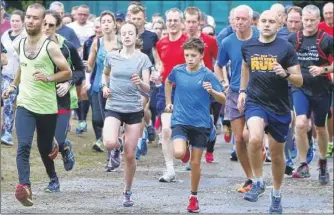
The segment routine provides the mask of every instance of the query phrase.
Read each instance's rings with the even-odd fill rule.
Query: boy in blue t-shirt
[[[204,49],[204,44],[199,38],[190,38],[183,46],[186,64],[179,65],[174,67],[165,84],[166,112],[173,112],[171,122],[174,153],[175,158],[181,159],[183,163],[187,163],[190,158],[191,172],[191,195],[189,199],[189,204],[187,208],[188,212],[199,212],[197,193],[200,177],[200,166],[202,154],[206,147],[210,134],[210,129],[212,125],[210,114],[211,97],[223,104],[226,100],[223,87],[213,73],[209,69],[202,65]],[[173,84],[177,85],[175,86],[174,106],[171,101],[171,93]],[[191,156],[187,141],[191,147]]]

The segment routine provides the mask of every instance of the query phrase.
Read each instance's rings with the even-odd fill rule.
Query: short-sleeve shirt
[[[206,67],[213,71],[213,60],[217,58],[218,49],[218,45],[215,38],[209,35],[202,33],[201,32],[200,37],[204,43],[205,47],[204,51],[204,55],[203,60]]]
[[[329,65],[330,63],[328,59],[323,59],[319,56],[318,50],[316,45],[317,33],[312,36],[303,36],[302,44],[297,52],[298,59],[301,66],[301,70],[303,77],[304,82],[301,88],[304,93],[310,96],[317,96],[328,95],[329,91],[330,84],[330,80],[328,79],[327,74],[323,74],[319,76],[313,77],[309,71],[309,66],[315,65],[316,66]],[[333,56],[333,37],[326,33],[320,45],[320,47],[327,58],[330,56]],[[296,33],[292,33],[288,39],[294,48],[296,47],[296,43],[297,37]],[[293,87],[293,91],[297,88]]]
[[[148,70],[152,65],[147,55],[137,50],[135,52],[130,58],[125,58],[120,55],[120,51],[118,50],[116,51],[108,52],[105,59],[104,63],[105,67],[111,68],[110,85],[111,95],[108,99],[106,103],[106,109],[122,113],[134,113],[143,110],[142,99],[141,93],[137,86],[131,82],[132,74],[137,74],[138,76],[142,76],[142,70]]]
[[[57,34],[58,34],[64,37],[74,45],[76,49],[80,48],[81,46],[80,42],[75,32],[72,28],[65,26],[67,25],[62,25],[62,27],[61,28],[57,30]]]
[[[277,75],[273,70],[273,63],[277,62],[285,69],[297,65],[298,61],[296,53],[292,46],[285,40],[281,38],[277,38],[270,43],[261,43],[258,38],[253,38],[242,45],[242,55],[243,59],[247,64],[249,68],[249,80],[246,92],[247,96],[246,99],[246,103],[254,103],[262,106],[269,111],[279,115],[285,115],[290,113],[288,93],[288,81],[285,79]]]
[[[209,69],[203,66],[196,72],[188,72],[186,68],[186,64],[181,64],[183,65],[175,66],[168,78],[168,80],[176,84],[174,99],[174,102],[172,118],[171,120],[172,126],[178,124],[195,126],[193,127],[209,128],[211,127],[210,118],[210,111],[211,97],[209,93],[203,88],[203,82],[210,82],[214,90],[221,92],[224,90],[218,79],[216,77]]]
[[[146,30],[139,36],[143,41],[143,48],[140,50],[148,56],[152,64],[156,63],[154,61],[153,52],[152,48],[154,48],[159,39],[158,38],[157,34],[153,32]]]

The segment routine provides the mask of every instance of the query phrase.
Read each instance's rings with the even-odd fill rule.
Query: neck
[[[179,39],[182,35],[182,31],[180,31],[174,34],[171,34],[170,32],[169,36],[169,40],[171,41],[175,41]]]
[[[188,65],[187,68],[187,70],[190,72],[194,72],[198,71],[201,66],[201,64],[198,64],[198,65],[192,68],[191,69]]]
[[[114,33],[109,33],[111,34],[105,34],[103,37],[105,41],[112,41],[114,38]]]
[[[327,26],[332,27],[334,27],[334,23],[329,23],[325,22]]]
[[[135,51],[135,46],[131,46],[131,47],[124,46],[122,50],[121,50],[124,55],[127,56],[131,56]]]
[[[239,40],[247,40],[252,36],[253,32],[251,28],[250,28],[244,32],[242,32],[236,31],[236,35]]]
[[[197,33],[191,34],[189,33],[191,32],[187,32],[188,37],[193,38],[199,38],[201,33],[200,31],[195,32]]]
[[[315,31],[310,32],[303,30],[303,35],[306,36],[311,36],[315,35],[318,30],[317,28]]]
[[[58,44],[59,42],[57,37],[55,33],[54,35],[53,35],[50,37],[51,39],[52,40]]]
[[[276,34],[270,37],[264,37],[261,35],[260,34],[259,40],[260,42],[265,43],[270,43],[276,39]]]
[[[78,25],[83,26],[87,23],[82,24],[78,22],[80,21],[76,21]]]
[[[145,29],[143,25],[139,30],[138,28],[138,33],[141,34],[145,31]]]
[[[43,35],[41,32],[36,35],[32,36],[28,35],[28,37],[27,38],[29,43],[32,44],[37,44]]]
[[[22,29],[21,29],[17,31],[12,30],[14,31],[11,32],[11,36],[16,36],[20,34],[22,34],[20,33],[24,30]]]

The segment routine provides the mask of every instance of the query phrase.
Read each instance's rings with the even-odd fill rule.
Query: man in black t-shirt
[[[309,168],[306,161],[308,146],[307,132],[309,128],[308,118],[313,114],[320,154],[319,165],[319,182],[322,184],[327,184],[329,180],[329,176],[327,166],[326,154],[328,141],[328,132],[325,126],[328,112],[330,105],[330,80],[327,73],[333,73],[333,63],[330,65],[328,58],[331,54],[333,57],[333,38],[329,35],[318,30],[318,25],[320,21],[320,9],[313,5],[309,5],[303,8],[302,15],[303,29],[300,33],[298,32],[291,35],[288,40],[294,46],[297,51],[298,59],[300,63],[304,82],[303,86],[299,88],[293,87],[292,92],[294,108],[296,113],[296,140],[301,163],[297,170],[293,175],[294,178],[306,178],[310,177]]]
[[[272,11],[265,11],[260,15],[259,25],[260,37],[249,40],[242,45],[242,55],[243,59],[240,89],[240,94],[238,100],[238,108],[240,112],[245,111],[245,116],[249,133],[249,144],[248,149],[250,162],[255,178],[251,190],[244,195],[244,199],[252,202],[256,202],[260,196],[264,194],[265,188],[263,177],[263,165],[261,151],[265,131],[268,135],[271,158],[272,156],[273,189],[271,195],[271,200],[270,213],[282,213],[281,196],[280,190],[284,176],[285,167],[284,150],[284,146],[288,132],[291,116],[289,107],[288,90],[288,82],[300,88],[303,82],[298,62],[296,53],[291,45],[286,41],[277,37],[277,31],[279,23],[278,15]]]

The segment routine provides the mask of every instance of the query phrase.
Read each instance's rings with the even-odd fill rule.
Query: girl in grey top
[[[103,95],[107,100],[105,115],[105,119],[103,131],[103,141],[108,152],[121,147],[118,141],[118,136],[121,123],[125,123],[124,146],[124,157],[125,165],[124,170],[125,184],[123,205],[128,208],[134,204],[131,198],[131,190],[133,178],[136,170],[135,152],[137,143],[140,136],[141,124],[143,116],[143,109],[141,93],[148,93],[150,89],[149,80],[149,68],[152,66],[148,56],[135,49],[136,40],[138,39],[138,31],[135,25],[131,23],[126,23],[121,26],[120,31],[121,39],[123,46],[121,50],[109,52],[106,56],[104,65],[105,65],[102,81],[103,91]],[[118,155],[110,157],[111,161],[119,164]]]

